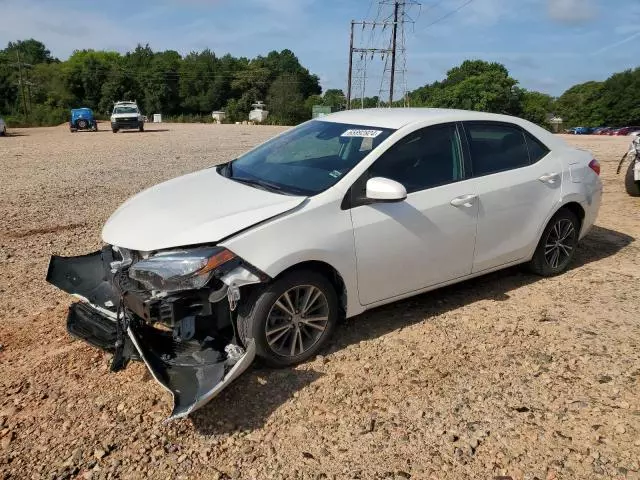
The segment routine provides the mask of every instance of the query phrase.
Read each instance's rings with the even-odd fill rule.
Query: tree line
[[[183,56],[172,50],[155,52],[147,45],[138,45],[133,51],[123,54],[109,51],[77,50],[65,62],[54,58],[44,44],[34,39],[11,42],[0,53],[0,112],[14,125],[51,125],[67,121],[70,108],[84,106],[92,108],[99,116],[108,116],[114,101],[136,100],[145,114],[162,113],[165,117],[186,121],[207,121],[214,110],[224,110],[230,121],[246,120],[252,104],[259,100],[265,101],[270,112],[269,123],[292,125],[310,119],[313,105],[325,105],[337,110],[347,107],[344,91],[332,88],[323,93],[317,76],[309,72],[291,50],[275,51],[251,59],[228,54],[220,57],[208,49]],[[469,109],[520,116],[545,127],[553,114],[563,117],[566,126],[620,126],[640,123],[640,101],[637,96],[640,85],[640,68],[615,74],[603,82],[589,82],[573,86],[558,98],[539,92],[523,89],[503,64],[478,60],[467,60],[447,72],[446,78],[423,86],[408,93],[410,106]],[[388,106],[377,97],[353,100],[352,107]]]
[[[229,55],[219,57],[207,49],[182,56],[176,51],[155,52],[148,46],[138,45],[133,51],[123,54],[109,51],[77,50],[65,61],[56,60],[42,42],[31,40],[11,42],[0,53],[0,112],[15,119],[16,123],[49,124],[61,123],[69,118],[69,108],[90,107],[100,116],[107,116],[116,100],[136,100],[145,114],[161,113],[167,116],[180,116],[189,119],[209,119],[213,110],[225,110],[230,121],[246,120],[252,104],[259,100],[266,102],[269,107],[271,122],[281,124],[295,124],[308,119],[306,99],[322,92],[318,77],[302,66],[292,51],[286,50],[251,59]]]

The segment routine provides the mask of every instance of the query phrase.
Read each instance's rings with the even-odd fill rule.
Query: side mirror
[[[407,196],[407,192],[404,186],[398,182],[387,178],[379,177],[375,177],[368,180],[366,184],[366,197],[372,200],[382,202],[399,202],[405,200]]]

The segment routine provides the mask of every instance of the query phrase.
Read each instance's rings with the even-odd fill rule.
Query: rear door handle
[[[463,195],[455,198],[450,202],[452,206],[469,208],[473,206],[474,201],[477,199],[477,195],[473,194],[466,194],[468,195]]]
[[[558,173],[552,172],[554,173],[548,173],[543,175],[539,177],[539,180],[544,183],[551,184],[557,183],[555,182],[559,180],[560,175]]]

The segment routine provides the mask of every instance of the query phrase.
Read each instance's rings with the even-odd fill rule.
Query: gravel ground
[[[100,247],[100,227],[113,210],[130,195],[160,181],[226,160],[282,130],[276,127],[162,124],[144,133],[69,133],[65,127],[18,130],[0,141],[0,270],[0,478],[310,478],[392,478],[493,479],[504,475],[515,479],[640,478],[640,289],[640,249],[634,240],[640,233],[640,199],[628,197],[614,167],[629,143],[626,137],[569,137],[568,141],[593,151],[602,164],[605,194],[598,222],[583,243],[569,273],[543,280],[513,268],[369,312],[342,325],[324,356],[293,369],[273,370],[256,365],[192,418],[165,424],[172,399],[137,363],[116,374],[108,373],[109,356],[70,338],[65,331],[66,310],[72,299],[43,282],[49,254],[84,254]]]

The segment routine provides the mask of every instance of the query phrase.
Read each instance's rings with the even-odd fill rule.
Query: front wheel
[[[240,307],[238,313],[238,329],[241,340],[246,344],[248,339],[254,338],[256,346],[256,354],[271,366],[283,367],[298,364],[315,356],[331,337],[338,319],[338,304],[337,295],[331,283],[321,274],[306,269],[286,274],[263,289],[254,293]]]
[[[115,133],[117,133],[119,130],[116,128],[112,128],[112,132]]]
[[[640,181],[636,181],[634,177],[634,168],[636,162],[640,161],[640,159],[636,158],[630,163],[625,176],[625,188],[627,193],[631,196],[636,197],[640,196]]]
[[[529,264],[530,269],[536,274],[547,277],[557,275],[565,271],[575,254],[579,236],[580,223],[576,215],[570,210],[563,208],[550,220],[543,233],[532,259]]]
[[[144,132],[144,125],[142,122],[139,126],[139,130],[140,132]]]
[[[6,126],[4,126],[2,130],[1,132],[0,130],[0,136],[6,136]]]

